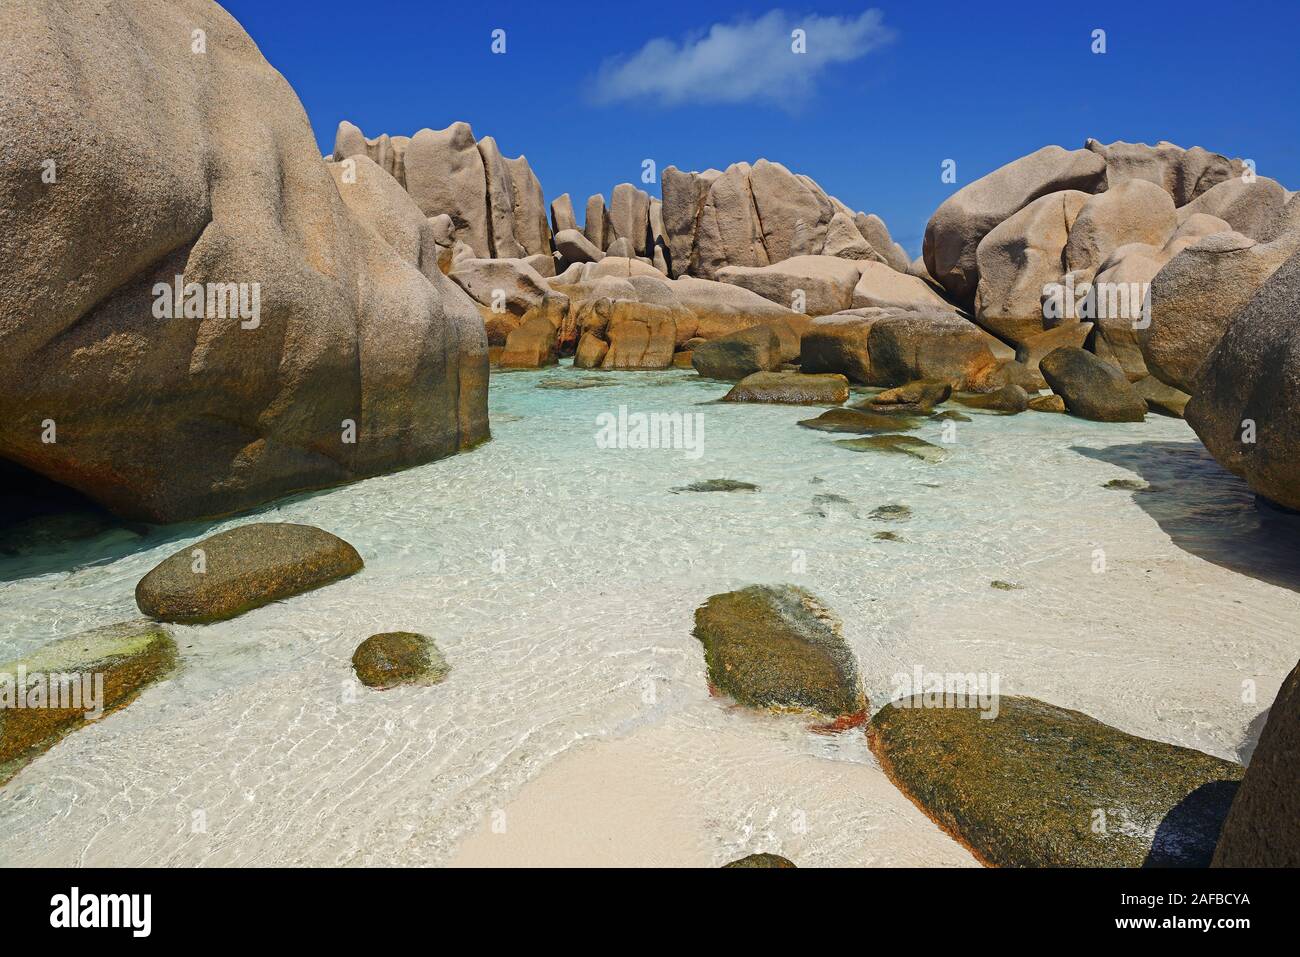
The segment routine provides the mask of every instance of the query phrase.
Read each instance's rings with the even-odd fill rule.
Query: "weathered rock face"
[[[872,374],[868,384],[894,386],[917,380],[942,380],[963,391],[987,391],[998,386],[997,373],[1002,364],[993,355],[985,338],[974,324],[950,312],[934,311],[894,311],[878,319],[871,327],[868,342]]]
[[[1212,863],[1216,867],[1300,867],[1300,789],[1296,788],[1297,770],[1300,766],[1300,667],[1299,663],[1286,678],[1269,712],[1269,717],[1224,824]]]
[[[1041,360],[1039,369],[1053,391],[1061,396],[1069,412],[1083,418],[1105,422],[1143,422],[1147,409],[1146,401],[1137,392],[1120,370],[1089,352],[1078,347],[1064,346],[1050,353]]]
[[[1267,239],[1261,243],[1238,233],[1220,233],[1201,239],[1169,260],[1150,283],[1151,323],[1141,334],[1140,345],[1147,368],[1164,382],[1192,395],[1196,392],[1201,368],[1233,319],[1241,311],[1269,277],[1300,248],[1300,195],[1292,198],[1265,231]]]
[[[951,384],[944,380],[919,379],[884,391],[853,407],[881,414],[910,415],[927,415],[933,412],[934,407],[950,398],[953,390]]]
[[[167,558],[142,578],[134,591],[138,607],[149,617],[166,622],[201,623],[228,619],[271,602],[305,592],[354,574],[364,566],[353,546],[320,528],[287,523],[252,523],[221,532]]]
[[[1116,248],[1130,243],[1141,243],[1158,248],[1163,247],[1178,226],[1173,200],[1165,190],[1154,184],[1141,179],[1129,179],[1089,198],[1078,211],[1069,229],[1069,237],[1063,251],[1065,270],[1091,278]]]
[[[964,186],[945,201],[930,219],[923,242],[923,254],[927,271],[961,304],[972,303],[977,287],[979,274],[976,258],[979,243],[996,226],[1038,198],[1061,190],[1080,190],[1087,193],[1096,192],[1104,183],[1106,165],[1103,159],[1089,150],[1067,151],[1058,146],[1047,146]]]
[[[676,318],[673,310],[662,306],[620,300],[613,303],[606,332],[609,348],[602,361],[601,369],[665,369],[671,366],[677,338]]]
[[[694,635],[704,646],[710,684],[745,706],[786,710],[809,711],[829,719],[845,719],[862,714],[867,706],[855,657],[842,637],[838,620],[808,592],[795,586],[750,586],[741,590],[713,596],[696,611]]]
[[[711,280],[725,267],[762,267],[805,256],[831,256],[849,261],[876,261],[905,271],[907,257],[896,247],[879,217],[856,214],[822,190],[811,178],[793,173],[780,164],[761,159],[753,164],[737,163],[723,171],[683,172],[671,167],[664,169],[662,223],[672,276],[691,275]]]
[[[1106,145],[1090,138],[1084,146],[1105,161],[1107,188],[1112,189],[1126,182],[1141,180],[1158,185],[1171,196],[1176,206],[1184,206],[1210,189],[1234,176],[1240,176],[1245,168],[1240,160],[1232,160],[1199,147],[1185,149],[1163,140],[1153,146],[1143,143],[1128,143],[1121,140]]]
[[[990,866],[1077,867],[1204,866],[1208,863],[1242,769],[1237,765],[1197,751],[1129,735],[1081,713],[1028,698],[1001,696],[994,717],[985,719],[978,707],[945,707],[940,693],[891,702],[870,723],[871,746],[894,782],[940,825]],[[1097,827],[1099,808],[1106,816]]]
[[[813,404],[826,405],[837,404],[847,401],[849,396],[848,381],[844,376],[836,374],[824,374],[808,375],[793,371],[757,372],[747,376],[735,385],[722,399],[728,402],[755,402],[804,405]]]
[[[334,161],[364,154],[391,174],[409,193],[426,216],[450,215],[455,239],[466,243],[477,258],[519,258],[551,254],[552,242],[541,185],[525,157],[505,158],[492,136],[476,141],[471,126],[459,121],[442,130],[422,129],[410,138],[384,136],[368,140],[354,124],[342,122],[336,135]],[[560,208],[562,215],[567,202],[568,220],[572,220],[572,207],[565,196]],[[392,148],[400,141],[401,149]]]
[[[467,324],[463,305],[351,213],[325,166],[299,101],[235,21],[214,3],[145,1],[84,6],[28,5],[0,31],[0,85],[7,93],[2,120],[9,145],[0,178],[0,455],[86,494],[125,516],[163,522],[233,511],[297,490],[340,483],[445,456],[486,437],[486,345],[481,323]],[[168,308],[177,275],[190,284],[190,311]],[[194,54],[187,39],[196,28],[206,31],[206,53]],[[41,182],[43,163],[58,157],[55,183]],[[355,426],[356,443],[342,441],[349,421]]]
[[[425,685],[438,683],[446,677],[450,669],[445,659],[432,639],[420,634],[407,632],[390,632],[370,636],[357,647],[352,658],[353,668],[359,680],[368,687],[384,690],[403,685]]]
[[[731,265],[717,269],[715,275],[718,280],[745,288],[771,301],[814,317],[831,314],[852,308],[854,289],[862,275],[858,263],[829,256],[814,256],[808,255],[786,259],[778,263],[759,267]]]
[[[0,664],[0,693],[25,694],[22,708],[12,699],[0,707],[0,786],[65,736],[101,715],[128,705],[144,688],[173,671],[177,655],[176,644],[166,630],[150,622],[136,621],[107,626],[47,644],[25,658]],[[68,676],[70,684],[51,690],[45,676]],[[41,694],[39,707],[33,705],[33,694]],[[38,679],[35,684],[24,686],[22,682]]]
[[[1237,175],[1203,192],[1178,211],[1180,225],[1188,218],[1195,215],[1209,215],[1226,222],[1229,229],[1259,241],[1271,239],[1271,228],[1288,200],[1288,192],[1280,183],[1267,177],[1258,177],[1248,180]]]
[[[1300,337],[1300,252],[1295,254],[1267,280],[1245,308],[1234,318],[1201,371],[1185,413],[1187,419],[1215,458],[1228,469],[1245,479],[1258,494],[1287,508],[1300,509],[1300,348],[1296,348]]]
[[[533,310],[507,337],[497,364],[502,368],[539,368],[557,363],[556,329],[549,319],[538,310]]]

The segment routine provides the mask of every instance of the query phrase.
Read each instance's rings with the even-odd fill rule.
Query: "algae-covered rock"
[[[917,418],[901,415],[889,415],[844,408],[829,409],[816,418],[801,420],[797,424],[803,427],[824,432],[863,434],[906,431],[915,428],[920,424]]]
[[[352,663],[358,678],[365,685],[382,690],[405,684],[434,684],[445,678],[450,669],[445,659],[432,639],[416,633],[406,632],[391,632],[372,635],[360,644],[353,654]]]
[[[839,622],[813,595],[795,586],[755,586],[713,596],[696,611],[694,636],[702,642],[711,686],[750,707],[813,712],[831,719],[847,719],[864,713],[866,702],[856,660],[842,637]]]
[[[947,457],[947,450],[921,439],[912,436],[893,434],[882,434],[853,439],[834,440],[836,445],[855,451],[878,451],[908,455],[932,464],[944,461]]]
[[[721,492],[753,492],[759,490],[759,486],[752,483],[722,478],[694,482],[684,486],[675,487],[670,490],[675,493],[689,492],[694,493]]]
[[[1061,396],[1069,413],[1087,419],[1104,422],[1142,422],[1147,411],[1147,403],[1127,379],[1121,370],[1083,349],[1065,345],[1040,360],[1040,371],[1054,392]]]
[[[844,376],[837,374],[805,374],[789,371],[759,372],[747,376],[734,386],[722,399],[728,402],[759,402],[783,404],[840,404],[849,398],[848,381]]]
[[[1022,697],[1000,697],[990,720],[976,707],[934,707],[936,693],[891,702],[873,718],[869,731],[872,748],[895,783],[939,824],[986,863],[995,866],[1204,866],[1209,860],[1243,768],[1198,751],[1130,735],[1078,712]]]
[[[756,853],[730,862],[724,865],[723,868],[796,868],[795,864],[783,856],[769,853]]]
[[[871,518],[882,521],[905,521],[912,517],[912,509],[906,505],[892,504],[886,504],[873,509],[870,514]]]
[[[57,743],[62,737],[104,714],[128,705],[143,688],[170,672],[175,667],[177,650],[169,632],[154,623],[140,620],[102,627],[45,645],[26,657],[0,665],[0,785],[14,776],[22,767]]]
[[[355,573],[363,567],[362,559],[350,544],[317,527],[286,523],[257,523],[240,526],[214,535],[167,558],[141,579],[136,588],[136,601],[142,612],[154,619],[171,622],[198,623],[228,619],[271,602],[311,590]]]

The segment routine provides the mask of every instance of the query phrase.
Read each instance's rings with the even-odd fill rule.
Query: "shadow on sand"
[[[1240,783],[1234,779],[1206,783],[1192,791],[1168,812],[1158,827],[1143,867],[1150,868],[1175,867],[1208,867],[1226,816]]]
[[[1258,499],[1245,482],[1219,465],[1199,441],[1134,443],[1103,448],[1072,447],[1079,454],[1127,469],[1146,481],[1150,488],[1131,493],[1136,503],[1159,524],[1177,546],[1208,562],[1280,587],[1300,592],[1300,516]]]

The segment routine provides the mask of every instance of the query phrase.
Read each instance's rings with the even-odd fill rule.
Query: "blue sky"
[[[310,117],[323,152],[331,151],[337,122],[348,118],[373,137],[468,121],[478,136],[492,134],[507,155],[526,153],[548,196],[571,192],[579,209],[587,196],[623,181],[639,182],[643,160],[694,170],[764,157],[811,176],[851,207],[880,214],[898,240],[915,256],[928,215],[953,189],[1047,143],[1080,147],[1085,138],[1170,141],[1254,159],[1259,172],[1300,189],[1300,55],[1300,2],[1200,2],[983,3],[927,2],[856,4],[819,0],[810,6],[688,2],[452,4],[427,0],[226,0],[225,5],[294,87]],[[789,53],[790,27],[806,30],[808,51],[799,57]],[[957,162],[957,185],[944,184],[939,175],[945,158]],[[492,54],[492,31],[505,29],[506,54]],[[1091,52],[1093,30],[1106,30],[1106,53]]]

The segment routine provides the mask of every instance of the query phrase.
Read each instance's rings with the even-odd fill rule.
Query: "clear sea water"
[[[875,709],[892,696],[895,673],[923,670],[997,673],[1002,694],[1028,694],[1086,712],[1133,733],[1245,759],[1270,701],[1299,651],[1300,573],[1288,520],[1260,511],[1246,487],[1212,461],[1185,422],[1150,415],[1144,424],[1103,425],[1039,412],[1007,417],[970,413],[941,464],[835,446],[836,436],[797,427],[817,409],[715,403],[727,387],[684,372],[592,374],[566,368],[494,375],[491,398],[493,441],[467,454],[213,523],[137,531],[122,529],[0,556],[0,661],[86,628],[135,617],[133,586],[157,561],[215,531],[252,520],[316,524],[352,542],[367,564],[354,578],[213,625],[175,628],[181,667],[127,708],[70,736],[0,789],[0,865],[437,864],[529,780],[577,745],[671,722],[735,733],[831,761],[872,763],[860,733],[816,735],[798,718],[747,715],[708,695],[700,647],[691,634],[694,609],[710,595],[759,581],[805,585],[841,618]],[[353,682],[349,657],[365,636],[390,629],[432,635],[453,667],[443,684],[373,693]],[[597,415],[627,411],[702,414],[704,452],[597,447]],[[706,768],[721,830],[747,816],[745,788],[728,789],[725,771]],[[757,492],[679,493],[671,489],[715,477],[755,483]],[[880,505],[907,505],[911,518],[886,522],[870,515]],[[925,421],[913,434],[940,444],[943,424]],[[1145,492],[1104,488],[1114,478],[1146,481]],[[602,383],[582,390],[539,387],[579,379]]]

